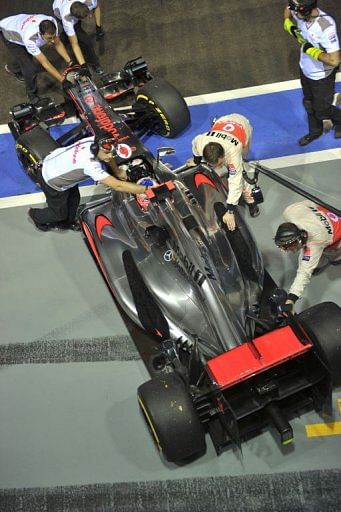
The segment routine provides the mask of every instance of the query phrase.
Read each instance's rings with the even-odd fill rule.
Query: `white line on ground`
[[[265,166],[276,170],[284,168],[334,160],[341,158],[341,149],[330,149],[321,151],[275,158],[260,160],[259,162]],[[38,204],[45,202],[45,197],[43,193],[35,193],[9,197],[4,198],[0,198],[0,209]],[[80,191],[81,197],[89,197],[95,195],[102,195],[107,191],[102,185],[90,185],[88,186],[81,186]]]

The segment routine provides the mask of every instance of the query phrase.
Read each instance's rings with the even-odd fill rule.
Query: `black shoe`
[[[334,128],[334,137],[338,139],[339,138],[341,138],[341,125],[335,125]]]
[[[14,72],[10,69],[8,65],[6,63],[5,68],[6,72],[9,74],[13,75],[16,79],[18,81],[22,83],[25,81],[25,80],[21,72]]]
[[[34,209],[30,208],[29,207],[28,214],[29,216],[33,222],[36,228],[41,231],[46,232],[50,230],[51,229],[51,225],[49,224],[44,224],[36,222],[34,218]]]
[[[313,135],[309,133],[299,139],[298,144],[301,146],[305,146],[312,142],[314,140],[318,138],[322,135],[322,131],[321,133],[317,135]]]
[[[38,95],[33,94],[29,94],[28,96],[29,102],[33,105],[37,105],[41,99]]]
[[[78,232],[81,231],[81,227],[79,223],[79,222],[76,221],[71,223],[69,222],[62,222],[56,223],[56,228],[62,230],[70,230]]]
[[[254,218],[258,216],[259,216],[260,212],[259,208],[256,202],[252,202],[254,203],[248,203],[247,205],[249,209],[250,216]]]
[[[99,65],[97,66],[92,66],[93,70],[96,73],[94,74],[100,75],[104,75],[104,71],[102,67]]]

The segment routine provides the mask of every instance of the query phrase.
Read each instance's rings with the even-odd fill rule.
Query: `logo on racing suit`
[[[306,261],[310,261],[311,253],[311,251],[309,247],[306,247],[304,250],[302,260]]]
[[[120,157],[124,159],[127,159],[131,157],[132,153],[132,149],[129,145],[125,144],[118,144],[117,149],[117,155]]]
[[[233,176],[235,175],[237,171],[234,165],[232,164],[228,164],[229,175]]]

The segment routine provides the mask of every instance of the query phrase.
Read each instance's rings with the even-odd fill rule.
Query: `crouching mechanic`
[[[51,63],[45,55],[41,52],[40,48],[46,44],[54,46],[57,52],[69,66],[71,60],[65,48],[58,35],[58,28],[56,20],[49,16],[37,14],[38,15],[20,14],[5,18],[0,21],[0,29],[2,32],[2,38],[10,53],[12,61],[5,65],[6,71],[14,75],[18,81],[25,82],[26,88],[26,92],[30,102],[34,104],[39,101],[37,82],[37,74],[44,69],[59,82],[65,80],[63,76]]]
[[[93,136],[82,139],[67,147],[54,149],[43,161],[41,172],[38,171],[37,180],[46,196],[47,207],[42,209],[36,208],[30,208],[28,213],[37,228],[42,231],[48,231],[53,228],[68,229],[79,231],[79,224],[75,221],[80,200],[78,184],[89,177],[98,182],[116,191],[142,195],[149,187],[123,181],[114,157],[115,147],[113,141],[108,139],[97,141]],[[111,172],[119,177],[119,179],[106,172],[106,166],[110,168]]]
[[[251,194],[252,186],[247,183],[243,177],[243,159],[247,156],[251,142],[252,134],[252,127],[248,120],[244,116],[237,114],[230,114],[216,119],[208,132],[196,136],[192,142],[192,146],[193,160],[188,160],[188,164],[194,163],[199,164],[203,158],[210,167],[222,178],[227,178],[228,186],[227,211],[223,217],[223,221],[227,226],[229,230],[233,231],[236,226],[234,213],[241,195],[242,195],[249,208],[250,216],[255,217],[259,215],[259,208]]]
[[[290,205],[284,210],[283,215],[286,222],[281,224],[278,228],[274,239],[277,246],[282,250],[294,252],[300,251],[296,276],[289,290],[286,304],[293,306],[297,300],[301,297],[305,288],[309,283],[312,275],[319,273],[329,265],[337,265],[341,263],[341,217],[339,217],[325,208],[310,201],[302,201]]]

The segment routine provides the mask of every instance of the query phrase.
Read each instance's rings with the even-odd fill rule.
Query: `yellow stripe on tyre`
[[[166,131],[166,135],[169,135],[171,130],[168,119],[167,119],[165,115],[162,111],[155,103],[155,102],[150,99],[146,96],[142,94],[138,94],[136,97],[138,101],[139,99],[145,101],[154,107],[162,122]]]
[[[144,404],[141,398],[138,395],[138,401],[141,408],[142,409],[148,424],[153,436],[159,450],[162,454],[162,447],[154,426],[152,421]]]

